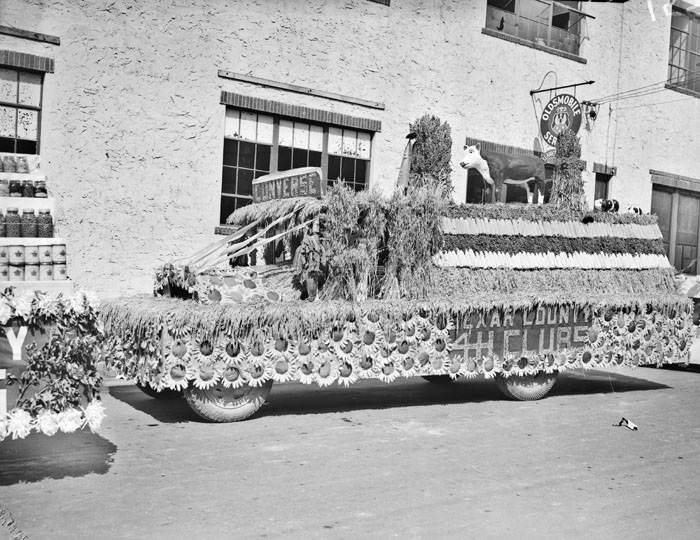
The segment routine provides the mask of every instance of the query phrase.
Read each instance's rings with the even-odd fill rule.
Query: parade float
[[[433,382],[482,377],[492,379],[507,396],[516,399],[540,399],[551,389],[559,373],[573,369],[603,369],[687,362],[692,334],[691,301],[674,293],[673,268],[669,265],[655,216],[596,212],[565,202],[581,190],[552,186],[549,204],[454,204],[447,189],[428,178],[398,185],[389,199],[369,191],[355,193],[338,182],[328,188],[320,170],[311,168],[263,176],[254,181],[252,203],[229,216],[230,234],[192,256],[161,266],[156,273],[154,295],[116,299],[101,306],[105,332],[119,351],[109,363],[122,377],[133,379],[150,395],[165,397],[182,394],[198,415],[212,421],[241,421],[256,412],[265,401],[274,382],[348,386],[367,378],[390,383],[400,378],[423,377]]]

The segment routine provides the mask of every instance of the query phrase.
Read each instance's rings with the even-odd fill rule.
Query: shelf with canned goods
[[[0,155],[0,172],[11,174],[21,174],[25,175],[32,174],[40,174],[39,168],[40,166],[40,156],[35,154],[23,154],[2,152]]]

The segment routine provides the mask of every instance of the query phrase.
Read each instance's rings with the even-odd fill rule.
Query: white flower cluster
[[[0,442],[8,437],[15,439],[23,439],[34,430],[49,436],[54,435],[59,431],[70,433],[87,426],[94,432],[98,431],[105,416],[104,408],[100,401],[93,400],[84,408],[72,408],[60,413],[44,411],[34,418],[27,412],[22,409],[16,408],[9,412],[4,418],[0,418]]]
[[[27,321],[33,312],[44,315],[56,315],[59,302],[63,304],[64,308],[80,315],[89,309],[95,310],[99,305],[99,298],[93,292],[80,291],[69,297],[60,296],[52,297],[42,293],[29,292],[21,296],[0,296],[0,325],[6,325],[11,318],[16,318]]]

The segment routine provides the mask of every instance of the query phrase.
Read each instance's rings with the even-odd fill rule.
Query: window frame
[[[669,49],[667,79],[666,87],[700,97],[700,17],[674,4],[672,8],[672,13],[669,30]],[[688,31],[673,26],[674,16],[684,17],[688,22]],[[681,44],[674,46],[674,33],[685,34],[685,48]],[[679,82],[679,75],[672,76],[674,71],[684,73],[684,79],[691,73],[695,74],[688,80]],[[691,49],[690,44],[696,31],[698,43],[697,49]],[[673,63],[675,59],[675,53],[684,58],[683,65]],[[693,63],[691,56],[695,58],[695,70],[692,69]],[[690,82],[696,88],[690,88]],[[693,28],[698,28],[694,33]]]
[[[363,189],[368,189],[370,184],[372,165],[372,149],[375,132],[321,121],[317,121],[286,115],[253,110],[228,104],[225,107],[225,112],[231,109],[241,112],[247,112],[272,118],[272,143],[270,147],[269,173],[282,172],[279,168],[280,130],[280,121],[286,121],[302,124],[319,126],[323,129],[322,136],[321,165],[322,174],[330,187],[336,179],[329,178],[329,159],[331,155],[340,157],[344,159],[352,157],[357,160],[361,160],[366,162],[365,180]],[[369,158],[365,159],[358,156],[352,156],[333,154],[329,153],[329,133],[332,128],[339,129],[343,134],[345,130],[353,131],[357,134],[364,133],[369,136]],[[223,192],[223,176],[224,168],[239,168],[238,165],[233,166],[224,164],[224,157],[222,154],[222,172],[220,190],[219,221],[221,225],[225,225],[226,216],[222,216],[222,197],[252,200],[252,196],[242,195],[238,193]],[[228,136],[224,131],[224,140],[232,140],[254,144],[268,144],[251,141],[240,136],[236,137]],[[354,179],[348,183],[355,188],[358,184]],[[293,169],[293,151],[291,164]],[[236,180],[236,190],[238,185]]]
[[[41,71],[23,68],[7,65],[0,65],[0,69],[15,71],[17,74],[17,102],[13,103],[0,100],[0,107],[7,107],[12,108],[18,111],[23,109],[37,112],[37,132],[36,141],[17,137],[17,132],[19,120],[19,115],[16,111],[15,118],[15,133],[14,137],[1,137],[13,140],[13,149],[11,153],[27,154],[27,152],[17,152],[17,145],[18,141],[27,141],[36,143],[35,151],[32,155],[40,155],[41,141],[41,133],[43,102],[43,94],[45,79],[45,73]],[[26,73],[39,76],[40,80],[39,102],[38,106],[19,103],[19,94],[21,73]]]
[[[576,7],[571,7],[558,0],[526,0],[530,2],[537,2],[543,5],[543,9],[548,9],[547,23],[541,22],[525,16],[522,0],[511,0],[513,7],[513,12],[496,4],[496,0],[486,0],[486,21],[482,33],[499,37],[541,50],[586,63],[580,56],[582,42],[585,37],[585,32],[583,26],[585,19],[596,19],[581,10],[581,0],[576,0]],[[574,13],[580,17],[577,22],[569,26],[568,29],[578,26],[578,32],[573,32],[554,24],[555,9],[565,9],[569,14]],[[552,37],[553,29],[562,30],[568,35],[577,36],[575,50],[571,51],[564,47],[558,47]],[[538,34],[535,38],[522,35],[520,28],[528,28],[520,20],[525,20],[546,26],[546,36],[541,38]],[[491,23],[492,15],[491,10],[496,10],[514,18],[515,31],[505,30],[503,16],[501,16],[501,22],[495,26]]]

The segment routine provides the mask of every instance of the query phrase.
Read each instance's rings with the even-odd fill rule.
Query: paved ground
[[[490,382],[461,383],[440,387],[418,379],[387,385],[365,382],[351,389],[320,389],[288,384],[273,387],[269,403],[258,416],[244,423],[221,425],[198,422],[182,400],[166,402],[149,399],[133,386],[110,385],[103,398],[109,415],[101,435],[87,433],[50,439],[40,436],[0,444],[0,512],[11,513],[17,526],[31,538],[359,538],[697,538],[700,522],[700,371],[640,369],[618,373],[596,372],[564,376],[548,399],[529,403],[505,401]],[[637,432],[611,426],[624,415],[641,426]]]

